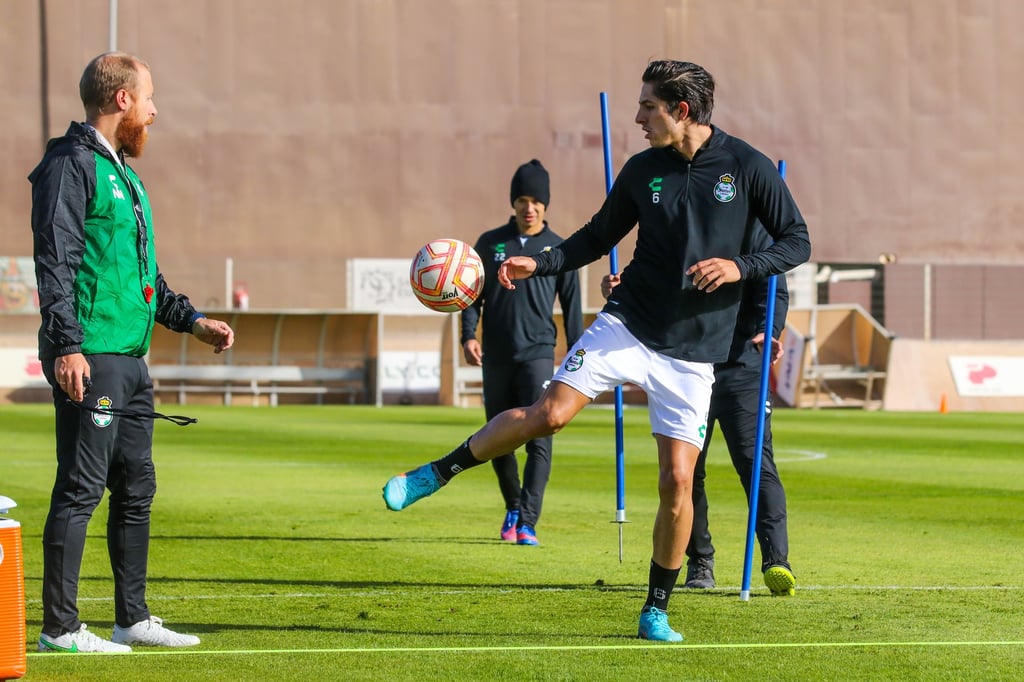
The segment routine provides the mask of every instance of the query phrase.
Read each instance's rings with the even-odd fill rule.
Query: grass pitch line
[[[257,593],[245,594],[173,595],[147,595],[147,601],[216,600],[244,600],[358,598],[385,596],[396,596],[422,594],[422,589],[396,590],[392,589],[348,591],[343,587],[336,592]],[[901,591],[916,592],[939,591],[964,592],[979,592],[983,591],[1006,592],[1024,590],[1024,585],[958,586],[847,585],[841,586],[812,585],[800,585],[800,591]],[[518,587],[502,590],[487,590],[483,588],[431,591],[432,595],[453,595],[478,594],[484,592],[506,594],[518,592],[582,592],[587,588],[532,587]],[[737,593],[739,586],[722,586],[700,591],[704,593]],[[79,602],[109,603],[113,601],[113,596],[99,597],[80,597]],[[639,586],[622,586],[614,589],[621,591],[628,589],[637,592],[645,592],[647,588]],[[42,604],[40,598],[27,598],[26,603],[31,605]],[[754,596],[768,594],[763,592],[756,592]]]
[[[780,448],[775,449],[774,461],[778,463],[789,463],[810,461],[826,459],[828,457],[827,453],[809,450]],[[779,457],[783,452],[793,456]]]
[[[637,642],[628,644],[580,645],[463,646],[421,647],[383,647],[377,648],[351,647],[316,649],[258,649],[224,650],[191,649],[133,650],[128,656],[208,656],[303,654],[364,654],[455,653],[543,652],[583,651],[596,652],[620,650],[655,650],[659,652],[704,650],[775,649],[903,648],[972,647],[1015,647],[1024,646],[1024,640],[1018,641],[961,641],[905,642],[823,642],[753,643],[668,644],[649,642]],[[42,652],[28,652],[27,657],[45,656],[54,659],[53,654]],[[119,653],[91,653],[89,657],[101,655],[125,656]]]

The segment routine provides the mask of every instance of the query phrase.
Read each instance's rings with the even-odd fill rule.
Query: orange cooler
[[[22,677],[26,671],[26,632],[23,561],[21,539],[21,528],[19,523],[8,518],[0,517],[0,681]]]

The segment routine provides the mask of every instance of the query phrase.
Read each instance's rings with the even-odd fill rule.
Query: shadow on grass
[[[609,585],[602,582],[587,585],[572,583],[549,583],[537,584],[515,583],[393,581],[347,581],[229,577],[181,577],[148,575],[147,584],[188,584],[265,586],[270,590],[283,587],[298,588],[307,588],[311,587],[342,590],[365,589],[363,590],[406,588],[412,589],[485,591],[490,590],[509,592],[587,591],[599,593],[636,593],[647,589],[638,585]],[[98,575],[90,576],[82,575],[79,583],[111,584],[111,577]],[[25,576],[26,584],[41,584],[41,578],[37,576]],[[323,597],[329,595],[308,595],[312,597]]]
[[[433,544],[443,544],[484,545],[488,546],[503,545],[514,546],[514,544],[498,539],[483,539],[479,537],[463,538],[448,536],[430,538],[421,536],[415,537],[343,537],[317,536],[313,537],[305,536],[254,536],[250,535],[238,536],[209,535],[203,536],[175,535],[151,535],[151,541],[182,541],[193,542],[200,541],[223,542],[227,541],[260,542],[269,541],[292,542],[354,542],[358,543],[399,542]],[[101,539],[106,536],[96,536]]]
[[[237,632],[298,633],[344,635],[367,635],[409,637],[435,636],[477,638],[509,637],[509,630],[495,631],[458,631],[448,630],[431,632],[420,630],[382,629],[368,626],[364,627],[299,623],[254,624],[250,623],[201,623],[174,621],[166,625],[178,632],[201,636],[202,642],[195,650],[216,642],[205,637],[220,633]],[[635,634],[611,633],[601,634],[568,632],[563,629],[557,629],[548,632],[536,631],[520,634],[524,638],[544,638],[548,639],[589,641],[600,640],[616,641],[637,639]],[[108,637],[114,626],[113,621],[91,620],[88,629],[102,637]],[[39,632],[42,626],[42,619],[27,619],[27,632]],[[38,647],[35,639],[26,642],[27,651],[36,652]],[[144,651],[150,647],[139,647]]]

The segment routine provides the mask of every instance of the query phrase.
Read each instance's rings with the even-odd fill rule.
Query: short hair
[[[715,83],[711,74],[701,66],[690,62],[670,60],[650,61],[643,74],[642,81],[654,85],[653,92],[655,96],[668,103],[670,109],[675,109],[681,101],[689,105],[689,116],[696,124],[709,125],[714,104],[714,93]]]
[[[103,108],[113,100],[119,90],[124,89],[134,93],[138,85],[138,73],[141,68],[149,69],[149,65],[135,56],[122,52],[107,52],[96,57],[89,62],[80,79],[79,87],[81,100],[86,110]]]

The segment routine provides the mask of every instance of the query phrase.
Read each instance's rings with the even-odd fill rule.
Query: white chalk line
[[[776,463],[786,463],[822,460],[828,457],[827,453],[809,450],[805,450],[784,448],[774,448],[775,457],[773,458]],[[779,453],[789,453],[799,455],[795,457],[778,457]]]
[[[148,650],[134,649],[130,654],[90,653],[90,657],[107,655],[150,656],[181,656],[198,655],[202,657],[240,655],[362,654],[469,653],[537,652],[649,650],[656,648],[661,656],[674,651],[760,649],[810,649],[869,648],[1004,647],[1016,647],[1024,645],[1024,641],[994,641],[909,641],[839,642],[713,643],[697,644],[679,643],[669,644],[636,641],[628,644],[557,645],[449,646],[425,647],[350,647],[334,648],[216,650],[198,649],[168,649]],[[53,658],[50,653],[27,653],[29,657],[45,656]]]

